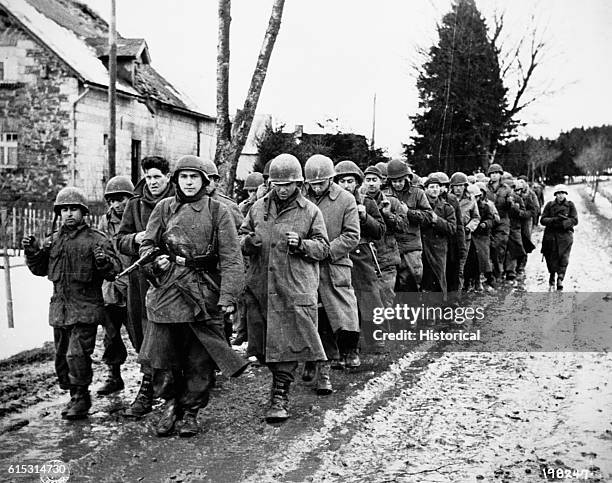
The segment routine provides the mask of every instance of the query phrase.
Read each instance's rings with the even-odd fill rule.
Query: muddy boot
[[[156,434],[159,436],[167,436],[173,431],[176,421],[178,417],[178,412],[177,403],[175,399],[167,400],[164,406],[162,415],[160,418],[156,427]]]
[[[562,291],[563,290],[563,286],[564,274],[562,273],[558,273],[557,277],[556,288],[558,291]]]
[[[355,368],[359,367],[361,363],[359,355],[356,349],[351,349],[346,356],[345,361],[346,367],[351,368]]]
[[[124,387],[124,382],[121,377],[121,370],[120,365],[109,365],[106,379],[102,387],[97,390],[97,395],[107,395],[122,390]]]
[[[309,361],[305,363],[301,378],[305,382],[312,382],[316,375],[317,366],[315,362],[313,362]]]
[[[185,410],[182,420],[182,423],[178,432],[180,437],[191,437],[197,434],[200,430],[199,426],[197,422],[197,416],[198,408]]]
[[[288,393],[290,385],[290,382],[281,382],[274,378],[271,396],[270,405],[265,414],[265,418],[268,423],[282,422],[289,418],[288,407]]]
[[[124,416],[138,418],[152,411],[153,393],[152,375],[144,374],[139,391],[135,399],[129,407],[124,411]]]
[[[91,401],[89,392],[88,387],[84,386],[78,386],[75,390],[75,394],[73,397],[73,402],[70,408],[66,413],[65,418],[69,420],[74,420],[83,419],[88,416],[88,411],[91,407]]]
[[[71,408],[75,401],[75,397],[77,390],[74,386],[70,388],[70,395],[71,397],[67,404],[62,408],[61,413],[61,417],[66,420],[66,416]]]
[[[552,290],[554,288],[555,284],[555,273],[550,273],[549,278],[549,286]]]
[[[319,367],[317,383],[316,391],[318,395],[328,395],[332,393],[332,386],[330,376],[330,372],[331,366],[329,362],[319,362]]]

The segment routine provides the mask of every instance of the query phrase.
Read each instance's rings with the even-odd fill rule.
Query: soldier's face
[[[158,168],[151,168],[145,171],[145,178],[146,184],[149,190],[153,196],[158,196],[162,194],[165,190],[168,184],[169,180],[169,174],[165,174],[161,172]]]
[[[391,180],[391,184],[394,190],[400,191],[403,190],[406,182],[406,178],[404,176],[403,178],[395,179]]]
[[[426,187],[426,191],[429,196],[433,198],[437,198],[440,195],[441,187],[439,184],[435,183],[431,183]]]
[[[490,173],[489,177],[491,182],[493,182],[494,183],[499,181],[501,177],[501,173],[497,172],[493,172],[495,173]]]
[[[373,195],[377,194],[380,189],[382,181],[378,176],[370,174],[365,176],[364,183],[365,188],[367,193]]]
[[[60,212],[61,222],[69,228],[75,227],[81,223],[83,219],[83,215],[82,211],[80,207],[75,205],[70,205],[61,207]]]
[[[350,192],[350,193],[354,193],[357,186],[357,179],[353,176],[346,176],[338,180],[338,184],[344,189]]]
[[[566,198],[566,193],[563,192],[559,192],[555,194],[555,199],[559,202],[563,202]]]
[[[455,196],[459,196],[459,197],[463,195],[464,191],[467,188],[463,185],[455,185],[451,187],[452,191]]]
[[[297,188],[297,182],[292,182],[284,184],[286,183],[281,184],[277,183],[272,183],[272,186],[278,197],[282,200],[286,200],[292,195],[293,195]]]
[[[129,197],[125,195],[112,195],[106,198],[110,208],[116,212],[120,217],[125,210],[126,205]]]
[[[193,196],[197,194],[203,186],[203,182],[202,175],[198,172],[194,170],[181,170],[178,174],[178,185],[182,192],[187,196]]]
[[[329,180],[322,180],[324,181],[320,181],[309,183],[309,185],[313,192],[318,196],[325,192],[329,186],[330,182]]]

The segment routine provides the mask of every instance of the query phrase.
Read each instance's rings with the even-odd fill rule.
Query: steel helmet
[[[510,172],[504,171],[501,177],[502,181],[506,182],[509,180],[513,180],[514,178],[514,177]]]
[[[478,181],[480,182],[476,182],[475,185],[476,186],[485,194],[488,192],[488,188],[486,183],[483,181]]]
[[[352,161],[348,160],[344,160],[335,165],[336,174],[335,179],[338,179],[342,177],[352,175],[356,177],[358,181],[358,183],[362,183],[364,176],[363,171]]]
[[[397,179],[404,177],[408,177],[412,178],[413,173],[409,166],[403,161],[399,159],[392,159],[387,165],[387,176],[390,180]]]
[[[465,185],[469,183],[467,175],[462,172],[457,172],[453,173],[450,179],[450,184],[451,186],[456,185]]]
[[[130,179],[126,176],[115,176],[109,180],[106,186],[104,194],[105,198],[111,195],[120,194],[129,196],[133,196],[134,186]]]
[[[475,178],[476,182],[478,182],[485,181],[486,176],[484,173],[480,172],[478,172],[477,174],[476,172]]]
[[[372,174],[378,177],[382,180],[383,176],[379,168],[378,168],[376,164],[375,166],[368,166],[365,171],[364,174],[364,179],[368,174]]]
[[[244,190],[256,189],[265,182],[262,173],[258,172],[253,172],[248,175],[244,183]]]
[[[564,194],[568,195],[568,189],[566,185],[562,184],[559,184],[555,186],[553,190],[553,195],[555,195],[558,193],[566,193]]]
[[[65,187],[58,192],[53,208],[55,213],[59,214],[61,207],[66,206],[75,205],[80,207],[84,210],[84,214],[88,213],[89,210],[86,197],[84,193],[80,188],[72,187]]]
[[[204,186],[208,185],[210,182],[206,169],[205,160],[199,157],[192,155],[183,155],[178,161],[174,171],[172,177],[175,183],[179,182],[178,181],[178,175],[179,171],[186,170],[191,170],[199,172],[202,176]]]
[[[439,184],[443,185],[447,185],[450,184],[450,180],[447,174],[443,172],[434,172],[436,173],[431,173],[436,176],[439,181]]]
[[[328,157],[320,154],[314,154],[306,162],[304,167],[305,181],[308,183],[319,182],[333,178],[336,174],[332,160]]]
[[[469,184],[467,188],[468,193],[473,196],[478,196],[482,195],[481,189],[479,188],[477,184]]]
[[[491,164],[487,172],[488,176],[489,175],[496,172],[503,173],[503,170],[500,164],[494,163],[492,164]]]
[[[297,158],[290,154],[284,153],[277,156],[271,161],[269,169],[269,181],[272,183],[283,183],[287,184],[293,182],[300,182],[304,181],[302,173],[302,168]]]
[[[212,160],[203,160],[204,166],[204,170],[209,177],[213,177],[214,176],[220,179],[220,175],[217,167]]]
[[[444,184],[444,178],[440,175],[443,173],[437,172],[433,173],[431,173],[424,182],[424,186],[426,187],[430,185],[431,184],[436,184],[440,185]]]
[[[381,173],[383,177],[387,177],[387,163],[381,161],[375,165],[376,169],[377,167]]]

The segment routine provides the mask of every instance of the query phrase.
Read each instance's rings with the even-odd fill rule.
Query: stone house
[[[108,24],[87,6],[74,0],[0,0],[0,199],[7,201],[25,197],[34,200],[50,199],[58,189],[67,184],[81,186],[92,200],[101,200],[104,185],[108,178],[107,155],[108,125]],[[152,67],[149,50],[144,39],[129,39],[118,36],[117,53],[118,74],[117,85],[117,102],[116,173],[130,176],[135,183],[140,178],[139,161],[144,155],[163,155],[173,163],[183,154],[196,154],[209,159],[214,159],[215,141],[214,137],[215,117],[201,113],[186,96],[175,88]]]

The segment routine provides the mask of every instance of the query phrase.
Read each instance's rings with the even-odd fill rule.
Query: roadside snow
[[[4,270],[0,270],[0,358],[5,358],[22,351],[42,346],[44,342],[53,340],[53,333],[51,328],[48,324],[48,311],[49,301],[52,291],[52,283],[45,277],[34,276],[24,265],[23,257],[11,257],[11,279],[14,319],[14,328],[8,329],[8,320],[6,298],[5,277]]]

